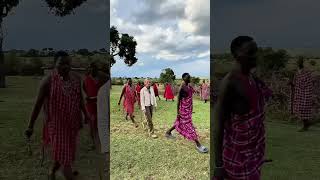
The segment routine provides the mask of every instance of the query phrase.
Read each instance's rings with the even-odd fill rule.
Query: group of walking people
[[[72,58],[64,51],[60,51],[55,54],[54,61],[54,68],[51,73],[45,76],[40,85],[38,94],[25,135],[29,140],[32,135],[35,123],[42,108],[45,114],[42,135],[42,145],[45,150],[49,150],[53,163],[48,173],[48,179],[52,180],[56,179],[56,173],[60,168],[66,180],[75,180],[79,172],[74,171],[72,167],[76,157],[76,153],[79,136],[79,131],[83,128],[84,124],[88,124],[90,128],[90,136],[94,145],[94,148],[105,155],[102,161],[107,160],[109,152],[109,100],[110,80],[109,67],[103,67],[99,70],[96,63],[91,63],[87,75],[83,78],[75,72],[71,72],[71,66]]]
[[[142,112],[147,124],[149,132],[149,136],[153,138],[157,138],[157,136],[154,129],[154,125],[152,120],[154,112],[158,105],[157,102],[157,96],[160,101],[158,84],[156,82],[152,84],[149,79],[144,79],[144,84],[143,88],[139,82],[135,88],[130,77],[127,81],[122,90],[118,104],[120,105],[123,97],[123,107],[126,113],[126,120],[128,116],[129,116],[133,124],[137,127],[139,127],[135,120],[134,111],[135,103],[138,103],[139,108]],[[171,133],[174,129],[187,139],[194,142],[198,151],[202,153],[207,153],[208,149],[202,145],[199,141],[199,137],[196,131],[192,121],[193,105],[193,95],[194,91],[190,84],[190,80],[191,76],[187,73],[184,73],[182,76],[183,81],[179,90],[178,96],[177,113],[176,119],[173,125],[170,129],[166,131],[165,135],[168,139],[172,139],[176,138]],[[164,96],[165,99],[174,101],[174,94],[171,86],[168,82],[165,87]]]

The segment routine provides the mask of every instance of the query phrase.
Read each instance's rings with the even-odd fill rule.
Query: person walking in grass
[[[153,87],[151,87],[151,83],[149,79],[146,79],[144,82],[144,87],[141,89],[140,94],[141,110],[142,110],[147,121],[147,123],[149,127],[149,133],[152,138],[157,138],[157,137],[154,133],[154,126],[152,120],[154,107],[155,109],[157,106],[156,98],[155,93]]]
[[[304,61],[303,59],[299,59],[297,63],[298,67],[298,70],[295,76],[291,85],[293,89],[293,93],[292,106],[293,114],[299,118],[303,123],[303,126],[301,130],[299,130],[300,132],[307,131],[310,125],[310,121],[312,118],[313,95],[313,78],[311,72],[307,70],[304,66]]]
[[[214,179],[230,179],[261,180],[261,167],[266,162],[265,157],[265,132],[264,121],[265,113],[264,108],[267,101],[272,96],[272,91],[260,80],[250,72],[256,67],[258,47],[253,38],[246,36],[239,36],[232,41],[231,46],[231,50],[232,54],[235,59],[235,66],[224,78],[219,89],[219,94],[218,101],[215,107],[215,111],[211,127],[213,127],[213,132],[210,137],[213,139],[214,157],[210,166],[214,168]]]
[[[81,77],[75,73],[70,71],[71,67],[71,59],[67,53],[63,51],[60,51],[55,54],[54,61],[55,67],[53,71],[43,79],[40,85],[40,88],[36,102],[33,109],[27,130],[24,132],[29,139],[33,133],[33,128],[36,120],[41,110],[42,106],[44,107],[45,120],[43,130],[43,143],[45,148],[50,148],[53,164],[48,175],[50,180],[54,180],[56,176],[56,172],[61,169],[66,180],[74,180],[77,173],[72,171],[72,165],[75,159],[76,147],[79,131],[83,127],[82,116],[82,112],[87,120],[90,121],[90,116],[85,107],[84,99],[81,92]]]
[[[130,78],[128,78],[127,82],[124,86],[122,90],[122,92],[118,103],[119,107],[121,102],[123,95],[124,97],[123,105],[126,112],[126,121],[128,116],[129,116],[132,122],[135,126],[136,127],[138,127],[138,124],[135,122],[133,112],[134,114],[134,105],[137,98],[136,96],[136,92],[134,88],[132,83],[132,79]]]
[[[174,96],[172,88],[170,84],[171,83],[166,83],[164,94],[164,98],[165,98],[167,102],[168,99],[174,101]]]
[[[97,118],[97,96],[99,88],[105,83],[105,79],[104,77],[105,75],[101,72],[99,72],[97,64],[95,62],[91,63],[90,63],[89,67],[88,72],[85,76],[83,85],[83,89],[86,95],[86,108],[87,110],[93,118],[92,119],[89,123],[90,130],[90,134],[92,141],[96,146],[97,144],[98,139]],[[96,148],[92,145],[92,149]]]
[[[140,108],[141,107],[140,98],[140,92],[142,88],[142,86],[140,82],[141,81],[138,81],[136,87],[135,86],[137,100],[138,102],[138,107]]]
[[[206,104],[209,98],[209,85],[205,83],[207,82],[204,80],[203,81],[203,82],[200,87],[201,98]]]
[[[154,82],[152,88],[153,86],[153,89],[155,93],[155,97],[156,97],[160,98],[158,99],[161,100],[159,95],[158,86],[157,82]]]
[[[176,138],[172,135],[172,131],[175,129],[183,136],[189,140],[195,142],[197,150],[202,153],[207,153],[208,149],[202,145],[199,141],[199,137],[196,131],[192,121],[193,105],[193,89],[190,85],[190,82],[191,76],[187,73],[182,74],[183,82],[180,88],[178,97],[177,112],[177,116],[176,120],[174,124],[165,134],[166,137],[171,139]]]

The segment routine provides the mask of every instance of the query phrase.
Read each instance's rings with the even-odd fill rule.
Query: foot
[[[137,123],[133,123],[136,128],[138,128],[138,124]]]
[[[207,153],[208,151],[208,149],[202,145],[198,146],[196,146],[197,150],[201,153]]]
[[[51,172],[48,174],[48,180],[56,180],[56,178],[55,173]]]
[[[165,137],[169,139],[175,139],[175,138],[172,134],[167,132],[166,134],[165,132]]]
[[[155,139],[155,138],[159,137],[155,134],[153,133],[152,132],[150,136]]]

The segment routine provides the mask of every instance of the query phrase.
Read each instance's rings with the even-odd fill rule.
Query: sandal
[[[202,145],[200,147],[196,146],[197,150],[201,153],[207,153],[208,151],[208,149]]]
[[[175,138],[171,133],[169,134],[170,133],[165,133],[165,137],[169,139],[175,139]]]

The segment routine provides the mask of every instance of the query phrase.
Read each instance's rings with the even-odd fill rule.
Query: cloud
[[[184,16],[184,1],[182,0],[141,0],[139,4],[140,8],[136,8],[140,10],[138,10],[134,11],[132,15],[135,23],[144,24],[153,24],[158,23],[164,20],[167,21],[171,19],[173,19],[180,18]]]
[[[209,36],[210,32],[210,0],[196,0],[198,1],[192,0],[187,0],[186,2],[186,6],[184,11],[185,15],[184,19],[180,20],[179,25],[179,27],[183,32],[194,33],[198,35],[205,36]]]
[[[201,0],[198,4],[188,0],[176,0],[172,1],[168,0],[134,0],[129,2],[122,0],[115,2],[111,2],[111,25],[116,26],[120,33],[127,33],[134,36],[137,42],[137,51],[138,63],[131,68],[125,67],[118,69],[115,66],[113,72],[116,74],[131,74],[135,76],[140,76],[146,73],[151,73],[150,77],[158,76],[161,70],[167,67],[177,68],[186,63],[196,62],[200,59],[209,61],[208,55],[210,44],[210,38],[209,33],[210,29],[205,27],[210,25],[209,18],[210,14],[209,7],[210,0]],[[209,72],[203,69],[202,74],[209,74]],[[139,62],[143,61],[143,67]],[[199,8],[199,10],[192,9]]]

